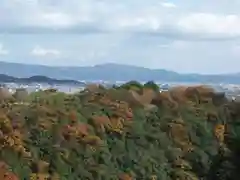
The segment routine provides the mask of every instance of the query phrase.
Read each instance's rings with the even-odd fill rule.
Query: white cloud
[[[6,3],[5,7],[0,5],[0,26],[19,27],[25,26],[26,27],[41,27],[54,29],[58,28],[62,29],[71,28],[84,28],[84,27],[104,30],[109,31],[147,31],[157,30],[162,25],[162,21],[165,16],[162,16],[161,9],[166,9],[158,5],[158,2],[150,3],[145,3],[133,0],[130,4],[126,1],[121,2],[104,0],[100,1],[96,0],[83,0],[57,1],[53,0],[49,1],[30,1],[2,0]],[[163,3],[164,6],[171,7],[170,3]],[[54,6],[49,3],[51,2],[55,2]]]
[[[168,8],[176,8],[177,7],[176,4],[175,4],[171,2],[162,2],[159,4],[163,7]]]
[[[189,34],[198,38],[206,37],[210,39],[222,37],[226,38],[231,37],[240,36],[240,14],[226,14],[231,8],[236,9],[239,5],[234,1],[232,5],[228,5],[228,10],[226,13],[218,11],[216,9],[223,9],[226,5],[222,0],[218,3],[211,2],[204,0],[200,8],[198,3],[194,3],[187,1],[181,4],[181,8],[177,8],[178,6],[169,0],[164,1],[154,0],[145,1],[141,0],[122,1],[96,0],[71,0],[67,1],[59,0],[41,0],[2,0],[0,3],[0,29],[13,28],[15,33],[19,27],[25,27],[30,29],[39,28],[41,33],[41,27],[49,29],[74,29],[74,31],[85,29],[84,32],[94,30],[100,30],[108,32],[141,32],[154,33],[159,32],[173,36],[177,34],[183,38],[189,37]],[[214,11],[207,10],[210,7],[214,7]],[[176,8],[170,13],[167,9]],[[202,12],[200,13],[191,13],[193,12]]]
[[[33,22],[31,22],[31,25],[39,26],[44,27],[50,27],[59,28],[66,27],[70,27],[76,24],[75,20],[71,15],[59,12],[42,12],[38,14],[37,15],[36,20]]]
[[[50,57],[48,56],[53,57],[57,57],[61,55],[59,54],[61,54],[59,50],[53,49],[46,49],[39,46],[37,46],[32,50],[31,54],[35,56],[44,57]]]
[[[162,24],[161,19],[159,19],[153,16],[143,15],[145,16],[140,15],[142,16],[128,17],[117,17],[113,22],[113,23],[108,25],[111,30],[118,31],[151,31],[158,30],[161,26]]]
[[[4,48],[2,43],[1,45],[0,43],[0,55],[8,55],[9,53],[9,51]]]
[[[240,16],[238,15],[222,15],[207,13],[195,13],[188,15],[181,18],[180,19],[177,24],[180,29],[186,32],[204,34],[214,35],[231,36],[239,36],[240,34]]]

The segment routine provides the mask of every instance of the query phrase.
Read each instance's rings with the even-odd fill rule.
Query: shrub
[[[157,92],[161,91],[160,90],[160,87],[155,83],[153,81],[149,81],[147,82],[142,86],[145,88],[149,88]]]

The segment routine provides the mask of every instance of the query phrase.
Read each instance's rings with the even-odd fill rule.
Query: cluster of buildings
[[[1,88],[8,89],[8,90],[10,93],[14,93],[16,90],[17,89],[21,88],[26,89],[29,93],[34,92],[36,92],[40,90],[44,90],[52,88],[57,89],[61,92],[72,93],[83,90],[84,88],[83,86],[79,86],[57,85],[41,84],[35,83],[37,84],[25,84],[9,83],[5,83],[0,85]]]
[[[84,85],[80,86],[81,85],[57,85],[59,84],[52,85],[41,83],[42,84],[37,83],[29,84],[6,83],[2,84],[0,82],[0,87],[4,87],[4,89],[8,89],[9,93],[13,93],[17,90],[16,89],[22,88],[26,89],[29,93],[32,92],[36,92],[40,90],[45,90],[51,88],[58,89],[58,91],[68,93],[74,93],[82,90],[86,87]],[[228,84],[217,84],[219,85],[209,84],[218,92],[225,92],[228,97],[235,97],[240,99],[240,85]],[[193,85],[195,84],[183,83],[164,83],[156,82],[157,85],[159,85],[161,91],[166,91],[171,87],[182,85]],[[86,84],[91,83],[96,83],[101,84],[107,87],[109,87],[113,85],[113,83],[102,81],[93,81],[91,82],[86,82]],[[118,81],[114,84],[119,85],[124,83],[126,82]]]

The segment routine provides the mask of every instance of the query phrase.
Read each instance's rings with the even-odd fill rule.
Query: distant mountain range
[[[118,81],[127,81],[131,80],[148,81],[150,80],[168,82],[186,82],[209,83],[240,83],[240,74],[226,74],[212,75],[190,74],[181,74],[171,71],[160,69],[155,70],[141,67],[127,65],[115,64],[111,63],[93,66],[79,67],[57,67],[38,65],[21,64],[17,63],[1,62],[0,60],[0,74],[7,75],[5,78],[10,79],[8,76],[13,76],[19,78],[29,78],[25,81],[32,80],[29,77],[35,76],[35,78],[40,76],[50,77],[56,79],[61,79],[84,80],[89,81],[93,80]]]

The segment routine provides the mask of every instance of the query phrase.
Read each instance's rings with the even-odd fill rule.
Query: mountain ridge
[[[49,77],[40,75],[32,76],[28,78],[19,78],[3,74],[0,74],[0,83],[21,83],[25,84],[30,83],[41,83],[54,84],[58,84],[75,85],[83,85],[84,83],[75,80],[71,80],[63,79],[62,80],[50,78]]]
[[[52,66],[29,64],[13,63],[0,61],[0,73],[3,74],[20,78],[28,78],[28,77],[41,75],[57,79],[87,80],[94,80],[117,81],[127,81],[131,80],[146,81],[153,80],[153,81],[176,82],[187,82],[210,83],[240,83],[240,77],[239,73],[229,74],[220,74],[212,75],[192,73],[190,74],[181,74],[176,72],[163,69],[152,69],[130,65],[119,64],[111,63],[100,64],[92,66],[80,66],[76,67],[72,66],[68,66],[64,67],[60,66]]]

